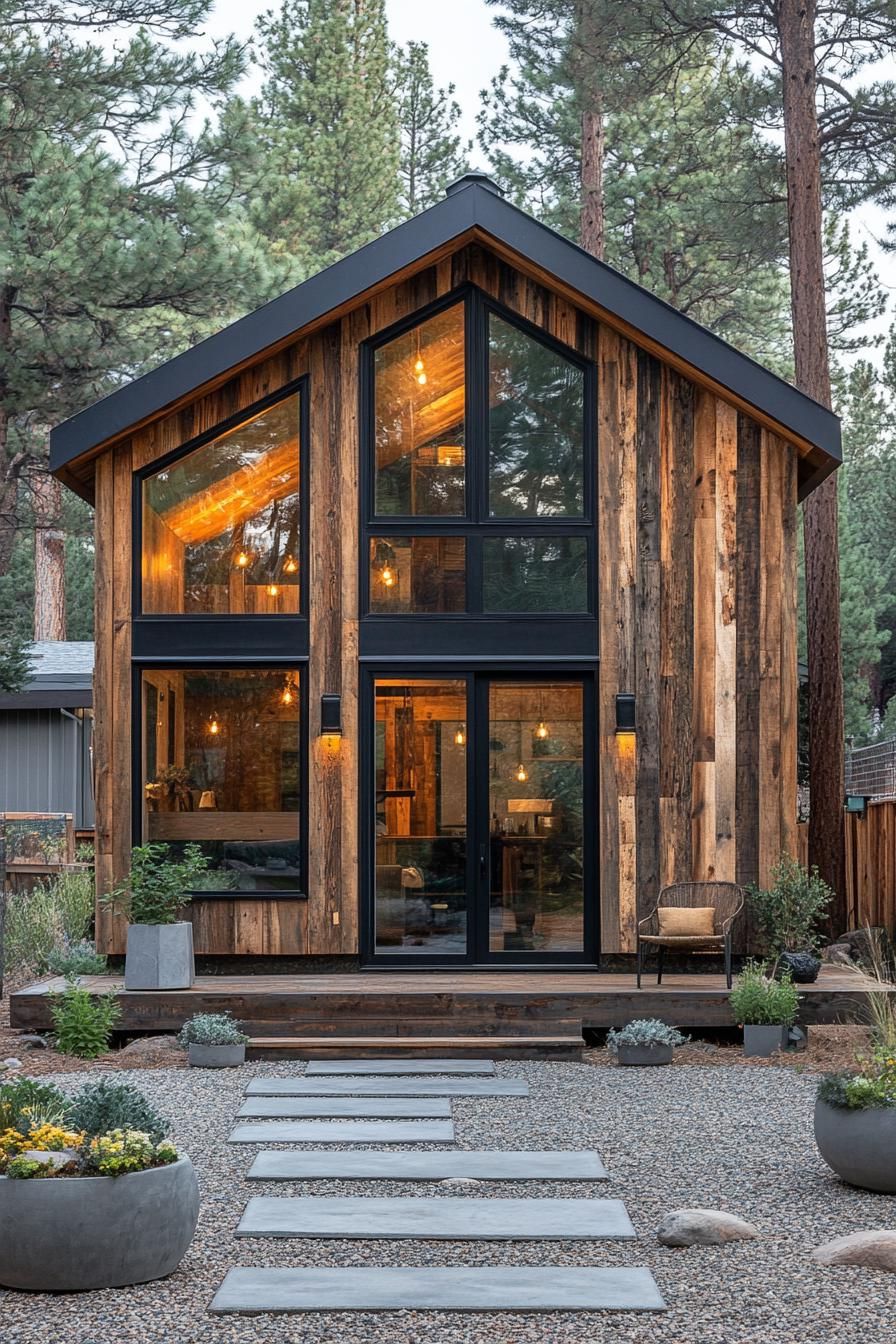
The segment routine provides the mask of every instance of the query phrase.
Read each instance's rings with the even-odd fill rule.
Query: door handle
[[[480,877],[486,877],[488,872],[488,852],[486,844],[480,845],[479,862]]]

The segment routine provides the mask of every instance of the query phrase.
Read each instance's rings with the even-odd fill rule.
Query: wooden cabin
[[[102,889],[124,878],[133,843],[200,844],[210,863],[207,885],[191,902],[197,953],[215,957],[308,959],[308,967],[586,967],[634,949],[634,927],[664,884],[682,878],[761,879],[796,842],[797,503],[839,464],[840,430],[834,414],[504,200],[486,177],[472,173],[451,186],[444,201],[58,427],[52,437],[52,470],[96,509],[95,749],[97,868]],[[98,942],[109,953],[124,951],[123,926],[101,911]]]

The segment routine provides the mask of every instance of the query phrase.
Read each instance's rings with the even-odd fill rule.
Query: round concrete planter
[[[8,1288],[46,1292],[75,1292],[135,1284],[164,1277],[178,1267],[192,1240],[198,1219],[199,1197],[197,1178],[189,1158],[183,1157],[171,1165],[115,1177],[63,1177],[22,1180],[0,1179],[0,1284]]]
[[[816,1143],[824,1160],[841,1179],[850,1184],[877,1192],[896,1194],[896,1107],[872,1107],[861,1109],[834,1107],[819,1099],[815,1102],[814,1127]]]
[[[646,1045],[620,1044],[617,1050],[617,1061],[619,1065],[628,1066],[654,1066],[671,1064],[673,1059],[673,1046],[669,1044],[655,1043]]]
[[[178,990],[191,988],[194,978],[193,927],[189,921],[163,925],[133,924],[128,926],[125,966],[125,990]]]
[[[188,1043],[188,1062],[191,1067],[208,1068],[222,1068],[239,1066],[245,1062],[245,1044],[223,1044],[213,1045],[194,1043]]]

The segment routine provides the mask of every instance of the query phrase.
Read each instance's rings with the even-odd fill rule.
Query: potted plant
[[[241,1031],[238,1024],[228,1012],[214,1014],[196,1014],[185,1023],[178,1037],[178,1042],[188,1051],[188,1060],[191,1067],[217,1068],[237,1066],[245,1062],[245,1052],[249,1037]]]
[[[841,1179],[853,1185],[878,1192],[896,1194],[896,1006],[882,947],[869,930],[869,963],[866,973],[878,982],[878,990],[867,993],[865,999],[871,1030],[870,1054],[857,1056],[857,1071],[825,1075],[819,1082],[814,1115],[815,1140],[823,1159]]]
[[[121,1126],[100,1134],[75,1128],[78,1100],[24,1078],[0,1088],[0,1284],[9,1288],[44,1292],[81,1291],[128,1285],[163,1277],[176,1269],[192,1240],[198,1216],[198,1185],[192,1163],[168,1140],[145,1130]],[[109,1111],[108,1101],[92,1099],[85,1112],[102,1121]],[[147,1115],[147,1101],[134,1092],[136,1114]],[[128,1098],[117,1096],[117,1113],[128,1116]]]
[[[778,979],[766,974],[766,968],[762,963],[748,962],[738,977],[729,999],[737,1023],[743,1026],[744,1038],[743,1042],[744,1054],[748,1056],[767,1057],[787,1046],[789,1029],[795,1021],[799,1003],[799,995],[788,973],[784,971]]]
[[[820,876],[817,867],[807,870],[788,854],[782,854],[772,873],[772,884],[767,890],[752,884],[748,889],[750,905],[767,952],[776,959],[775,971],[788,971],[794,983],[813,983],[817,978],[822,963],[817,955],[821,942],[819,927],[826,914],[833,896],[831,889]]]
[[[612,1029],[607,1036],[607,1048],[616,1055],[618,1064],[629,1066],[652,1066],[672,1063],[674,1047],[685,1044],[688,1038],[676,1029],[657,1019],[634,1020],[621,1029]]]
[[[187,844],[180,859],[172,859],[168,845],[150,843],[132,848],[130,873],[126,882],[104,897],[104,901],[125,914],[128,920],[125,974],[125,990],[175,990],[189,988],[194,980],[193,936],[191,923],[177,918],[189,902],[191,890],[201,885],[210,863],[197,844]]]

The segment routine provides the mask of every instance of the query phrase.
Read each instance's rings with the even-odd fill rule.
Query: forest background
[[[21,677],[23,645],[32,638],[92,638],[93,552],[91,511],[46,474],[49,427],[439,199],[447,183],[471,166],[487,169],[515,201],[783,376],[793,377],[788,227],[780,84],[768,19],[773,1],[647,0],[470,0],[444,11],[451,39],[429,49],[402,0],[288,0],[270,12],[205,0],[37,0],[27,5],[0,0],[0,626],[0,680]],[[832,0],[818,5],[816,61],[824,202],[825,290],[834,405],[844,421],[845,468],[838,474],[840,601],[846,735],[858,744],[896,731],[896,9],[872,0]]]

